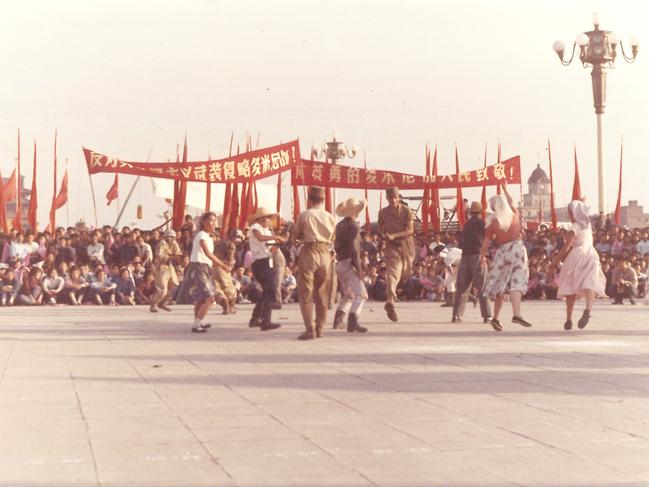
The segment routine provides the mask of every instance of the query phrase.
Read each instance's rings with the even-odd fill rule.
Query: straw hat
[[[479,202],[475,201],[471,203],[470,209],[470,213],[481,213],[483,210],[482,204]]]
[[[162,235],[163,238],[171,237],[176,238],[176,232],[172,229],[167,229]]]
[[[336,214],[340,217],[349,217],[353,218],[357,217],[360,213],[365,207],[365,202],[357,200],[356,198],[350,197],[345,201],[336,206]]]
[[[248,219],[248,223],[250,224],[263,217],[268,217],[277,215],[277,212],[273,211],[266,207],[261,206],[257,210],[257,211],[250,215]]]

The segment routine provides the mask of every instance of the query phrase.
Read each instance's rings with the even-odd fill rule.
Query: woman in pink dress
[[[581,330],[586,326],[589,320],[595,295],[604,296],[605,292],[606,279],[601,269],[599,257],[593,245],[593,240],[589,209],[583,201],[575,200],[568,205],[568,213],[570,220],[573,224],[567,235],[564,246],[554,260],[554,265],[558,266],[561,260],[565,259],[560,269],[558,293],[559,298],[565,296],[567,309],[567,315],[564,329],[569,331],[572,327],[572,316],[576,299],[584,295],[586,302],[586,306],[581,317],[578,321],[578,326]]]

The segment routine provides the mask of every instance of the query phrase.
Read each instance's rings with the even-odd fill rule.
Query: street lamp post
[[[332,164],[336,164],[345,157],[352,159],[358,154],[358,148],[355,146],[349,149],[347,147],[343,142],[336,139],[336,133],[334,133],[332,141],[326,143],[319,149],[314,145],[312,148],[312,156],[318,157],[325,154],[325,161]],[[335,208],[336,204],[336,190],[334,187],[332,206]]]
[[[635,61],[639,48],[639,43],[636,36],[630,37],[631,56],[627,56],[622,43],[612,31],[600,30],[599,25],[599,16],[594,12],[593,17],[594,29],[578,35],[574,43],[571,56],[568,61],[564,60],[564,43],[558,40],[553,43],[553,48],[559,57],[561,62],[565,66],[570,65],[575,55],[576,46],[579,45],[580,51],[579,57],[584,67],[592,66],[591,72],[593,96],[597,125],[598,188],[598,208],[601,215],[605,212],[605,182],[603,148],[602,123],[606,99],[606,68],[613,68],[617,53],[617,46],[619,45],[624,60],[630,63]]]

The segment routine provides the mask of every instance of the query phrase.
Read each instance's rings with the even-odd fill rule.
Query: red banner
[[[427,187],[444,188],[454,188],[481,187],[485,185],[496,185],[505,180],[511,184],[520,184],[521,179],[520,160],[519,155],[507,160],[471,171],[442,176],[420,176],[391,171],[367,169],[302,159],[294,171],[293,183],[299,185],[306,185],[327,186],[341,188],[382,190],[392,187],[398,187],[402,190],[421,190]]]
[[[240,183],[269,177],[291,168],[300,161],[299,144],[297,140],[291,142],[239,154],[225,159],[196,162],[188,162],[184,164],[153,162],[131,162],[114,158],[83,148],[89,174],[104,173],[118,173],[191,182],[231,183]]]

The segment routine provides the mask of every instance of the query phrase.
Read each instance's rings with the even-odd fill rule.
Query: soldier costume
[[[292,239],[300,241],[302,245],[298,257],[297,287],[300,307],[306,330],[297,339],[306,340],[322,336],[328,308],[328,277],[331,267],[331,245],[334,237],[335,225],[335,220],[333,215],[324,209],[325,190],[320,187],[309,187],[307,209],[298,216],[293,229]]]
[[[163,237],[156,246],[155,255],[155,262],[156,266],[155,279],[156,292],[151,301],[150,312],[158,312],[158,308],[168,311],[171,311],[167,303],[169,292],[169,287],[176,287],[180,283],[174,265],[174,260],[182,257],[182,252],[176,240],[176,234],[174,230],[168,229],[163,233]]]
[[[223,314],[232,314],[236,313],[236,308],[237,292],[231,274],[226,272],[220,267],[212,267],[216,291],[216,296],[223,309]],[[232,268],[234,268],[236,261],[237,240],[242,238],[241,230],[233,229],[228,234],[228,238],[222,239],[216,244],[214,253],[217,258],[226,263]]]
[[[398,188],[394,187],[385,190],[389,205],[379,211],[378,224],[379,232],[385,236],[386,243],[384,252],[386,267],[387,300],[385,309],[390,320],[399,321],[394,306],[398,284],[410,277],[415,254],[415,245],[413,237],[414,231],[414,216],[412,211],[400,201]]]

